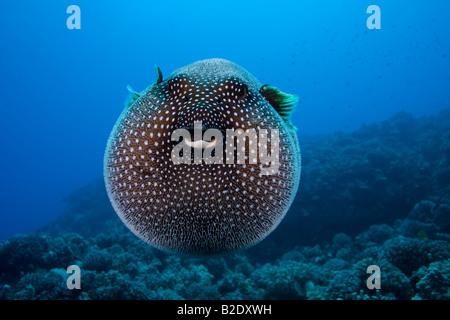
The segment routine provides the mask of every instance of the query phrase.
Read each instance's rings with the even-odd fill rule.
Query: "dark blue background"
[[[314,1],[83,1],[1,1],[0,6],[0,84],[1,100],[0,133],[0,240],[38,228],[56,216],[63,208],[62,198],[73,190],[102,175],[103,153],[107,138],[123,107],[127,83],[139,91],[155,81],[154,63],[158,64],[166,77],[175,69],[201,59],[216,57],[232,60],[250,71],[263,83],[270,83],[285,91],[299,95],[301,101],[293,120],[300,135],[352,130],[365,123],[383,120],[401,110],[406,110],[414,115],[435,114],[440,110],[449,107],[450,69],[449,59],[450,33],[448,18],[450,3],[446,1]],[[68,30],[66,26],[67,8],[71,3],[81,7],[81,30]],[[381,7],[381,30],[367,30],[367,7],[373,3]]]

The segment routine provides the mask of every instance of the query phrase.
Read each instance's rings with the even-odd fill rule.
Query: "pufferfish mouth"
[[[204,135],[206,131],[211,129],[215,129],[220,131],[223,137],[225,134],[225,130],[218,128],[208,126],[201,124],[203,125],[192,126],[181,128],[186,130],[190,133],[191,139],[185,139],[185,143],[190,147],[196,149],[204,149],[210,147],[215,147],[217,142],[217,137],[213,136],[211,140],[203,139]],[[199,123],[201,122],[196,122]]]
[[[217,140],[214,138],[213,137],[212,141],[207,142],[209,141],[202,140],[192,141],[186,140],[186,144],[191,147],[195,149],[204,149],[208,147],[214,147],[216,144]]]

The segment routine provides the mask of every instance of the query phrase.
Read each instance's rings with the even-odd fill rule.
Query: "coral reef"
[[[120,243],[101,248],[92,240],[86,240],[74,235],[53,238],[43,233],[33,233],[11,238],[0,246],[0,255],[17,263],[13,272],[3,264],[0,275],[0,299],[7,299],[448,299],[450,279],[450,247],[447,241],[413,238],[397,235],[381,244],[370,241],[358,244],[348,236],[341,233],[334,237],[335,241],[323,247],[297,247],[271,263],[261,264],[249,261],[243,254],[212,259],[181,257],[166,254],[150,248],[144,243],[130,234]],[[81,290],[69,290],[66,286],[67,275],[65,268],[74,262],[81,267]],[[369,265],[378,265],[382,271],[381,290],[369,290],[366,285],[368,275],[366,270]],[[15,251],[19,243],[27,244],[35,242],[39,245]],[[74,242],[83,244],[90,243],[90,248],[77,251]],[[357,238],[370,239],[367,235],[361,234]],[[115,228],[123,229],[118,222]],[[32,262],[19,264],[20,260]],[[377,249],[373,253],[370,248]]]
[[[0,299],[295,299],[346,299],[350,300],[415,299],[450,299],[450,130],[450,112],[444,112],[438,117],[414,119],[404,112],[383,123],[364,127],[349,134],[339,133],[328,136],[305,137],[303,142],[304,172],[301,189],[290,212],[275,232],[260,244],[241,253],[218,258],[200,258],[170,255],[152,248],[132,234],[116,216],[107,199],[102,181],[96,181],[67,197],[67,208],[58,219],[39,232],[15,236],[0,243]],[[69,290],[66,285],[68,266],[74,264],[81,268],[81,289]],[[381,289],[369,289],[366,282],[369,276],[366,269],[371,265],[379,266]]]
[[[270,239],[276,243],[276,247],[288,249],[298,243],[311,244],[329,242],[338,231],[354,236],[364,231],[372,225],[386,224],[391,225],[398,219],[405,219],[415,205],[423,200],[433,202],[436,206],[431,208],[436,216],[440,215],[444,221],[436,225],[444,232],[449,233],[448,219],[444,217],[443,212],[449,213],[450,171],[450,111],[446,110],[438,116],[415,119],[407,113],[402,112],[383,122],[364,126],[360,129],[350,133],[338,133],[331,135],[300,136],[300,142],[302,149],[302,174],[299,192],[291,209]],[[425,223],[429,223],[414,216],[412,219]]]
[[[420,279],[416,283],[417,294],[412,298],[418,300],[428,299],[449,300],[450,298],[450,260],[446,260],[432,263],[427,267],[423,265],[417,272],[415,276],[416,279]]]

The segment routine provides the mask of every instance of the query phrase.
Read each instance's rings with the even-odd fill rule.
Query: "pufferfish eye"
[[[167,82],[167,91],[170,97],[174,97],[174,98],[178,97],[183,99],[185,101],[189,100],[189,89],[190,85],[188,79],[187,79],[183,77],[177,77],[173,79],[169,79]]]
[[[244,84],[240,86],[238,94],[238,98],[241,100],[245,99],[246,98],[248,93],[248,89],[247,85]]]

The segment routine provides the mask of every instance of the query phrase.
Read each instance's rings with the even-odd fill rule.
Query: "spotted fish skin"
[[[108,140],[104,161],[104,177],[109,197],[117,214],[132,232],[152,246],[173,253],[202,256],[217,256],[242,250],[259,242],[275,229],[287,212],[297,191],[300,178],[300,149],[295,132],[260,92],[261,85],[256,78],[235,63],[220,58],[199,61],[175,71],[166,80],[160,79],[134,100],[122,113],[115,125]],[[219,129],[223,132],[228,129],[279,130],[279,166],[276,174],[261,175],[262,163],[228,164],[174,164],[171,158],[172,149],[177,142],[171,140],[173,130],[192,127],[196,121],[202,121],[203,127]],[[235,150],[237,156],[243,151],[248,159],[250,150]]]

